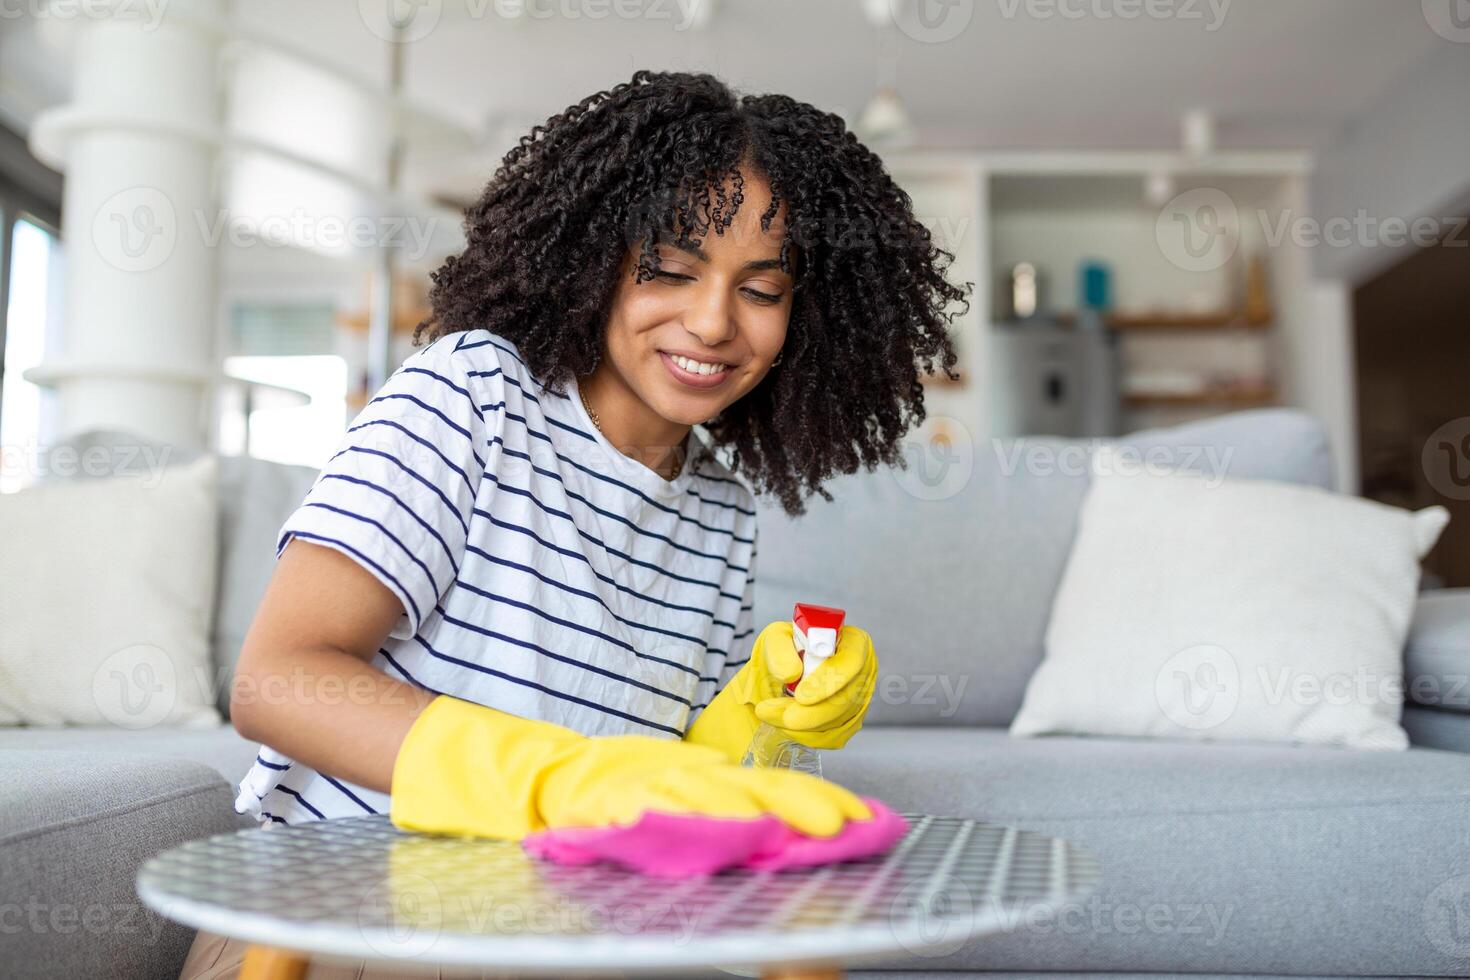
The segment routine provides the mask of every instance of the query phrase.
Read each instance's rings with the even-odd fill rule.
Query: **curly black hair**
[[[926,417],[921,372],[956,377],[948,323],[967,309],[970,284],[954,285],[943,275],[954,255],[936,246],[878,157],[849,132],[840,118],[783,95],[736,95],[725,83],[707,74],[639,71],[627,82],[590,96],[532,129],[506,156],[479,198],[466,212],[467,247],[432,274],[431,314],[415,331],[414,342],[482,327],[515,342],[532,373],[553,392],[595,369],[603,353],[606,315],[629,248],[639,249],[633,274],[639,282],[653,278],[659,269],[658,239],[696,245],[711,228],[722,235],[742,202],[743,170],[767,180],[774,198],[760,219],[763,231],[786,204],[782,268],[793,276],[792,310],[780,362],[761,383],[705,425],[712,441],[756,493],[774,495],[788,513],[799,514],[813,492],[831,500],[820,484],[835,474],[902,463],[900,439]]]

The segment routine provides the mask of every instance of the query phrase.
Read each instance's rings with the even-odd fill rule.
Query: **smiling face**
[[[616,411],[647,413],[643,419],[631,420],[630,430],[669,432],[708,420],[753,389],[765,376],[784,344],[792,303],[792,277],[780,268],[779,258],[784,232],[783,213],[778,211],[768,231],[760,228],[760,217],[772,200],[768,182],[748,172],[744,176],[744,198],[730,226],[719,235],[711,228],[695,251],[679,248],[671,237],[657,244],[661,269],[652,281],[635,282],[636,248],[629,251],[611,303],[606,332],[606,358],[595,374],[612,376],[594,379],[604,398],[604,416]]]

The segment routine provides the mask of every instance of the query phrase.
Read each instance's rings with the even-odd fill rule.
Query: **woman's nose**
[[[685,313],[683,326],[707,347],[712,347],[729,340],[735,335],[736,325],[729,300],[724,290],[718,289],[701,290],[702,295],[695,297],[695,301]]]

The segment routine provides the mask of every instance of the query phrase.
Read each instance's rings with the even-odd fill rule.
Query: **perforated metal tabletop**
[[[1054,910],[1091,892],[1100,875],[1095,858],[1074,844],[1040,834],[958,818],[908,814],[912,829],[889,853],[877,858],[812,869],[771,872],[732,871],[701,879],[671,880],[646,877],[606,865],[564,867],[529,858],[517,844],[408,834],[393,827],[386,816],[368,816],[244,831],[186,843],[145,862],[136,889],[146,905],[175,920],[225,935],[328,957],[553,974],[602,970],[652,972],[699,968],[858,962],[891,954],[940,955],[983,933],[1015,928],[1040,906]]]

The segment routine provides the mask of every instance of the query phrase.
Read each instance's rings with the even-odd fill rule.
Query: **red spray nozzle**
[[[794,640],[799,655],[803,661],[803,678],[834,653],[845,617],[845,611],[841,609],[810,604],[797,603],[794,608],[793,617]],[[799,681],[787,684],[787,690],[793,693]]]

